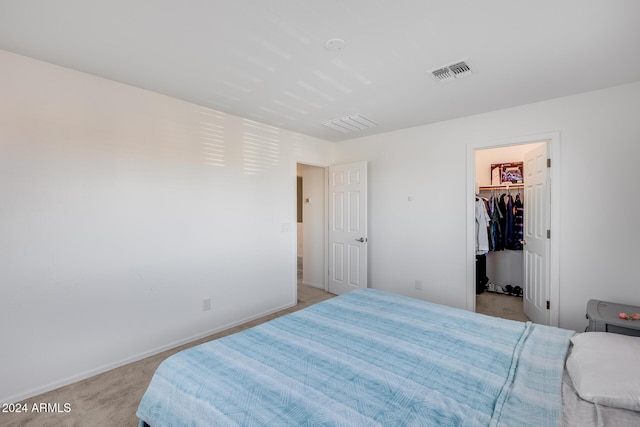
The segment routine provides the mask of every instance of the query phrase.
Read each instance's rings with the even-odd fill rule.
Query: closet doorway
[[[554,303],[558,301],[557,246],[552,244],[550,230],[558,222],[557,207],[557,190],[553,192],[548,182],[550,177],[557,178],[557,170],[553,175],[547,161],[559,152],[559,134],[547,134],[534,139],[525,138],[468,147],[468,167],[467,177],[468,195],[473,202],[469,208],[468,238],[471,233],[473,238],[467,240],[469,277],[474,279],[468,282],[467,293],[468,309],[486,314],[518,320],[531,320],[538,323],[557,325],[557,308]],[[499,226],[488,228],[490,249],[477,251],[476,217],[475,212],[477,197],[487,201],[486,206],[497,207],[498,201],[503,201],[502,209],[506,208],[506,202],[510,197],[512,204],[510,212],[516,214],[516,199],[523,217],[520,227],[522,234],[513,233],[513,221],[511,227],[510,243],[505,246],[505,232],[510,230],[503,219]],[[544,179],[542,183],[531,174],[537,169]],[[477,280],[484,278],[485,287],[479,287]],[[556,211],[551,212],[549,202],[553,202]],[[498,216],[495,211],[492,223],[497,223]],[[530,158],[532,153],[536,153],[538,158]],[[518,216],[512,214],[511,221]],[[487,255],[475,257],[483,252]]]
[[[326,168],[298,163],[297,168],[297,214],[298,218],[297,229],[297,261],[298,269],[297,284],[315,287],[325,290],[326,253],[325,245],[326,237]]]

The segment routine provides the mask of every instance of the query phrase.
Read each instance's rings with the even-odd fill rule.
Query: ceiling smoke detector
[[[336,51],[341,50],[346,46],[346,42],[342,39],[338,38],[333,38],[328,40],[325,44],[326,49],[330,50],[331,51]]]
[[[346,116],[341,118],[330,120],[322,124],[334,130],[344,133],[348,133],[361,130],[366,129],[377,126],[378,124],[362,116],[363,115],[355,114],[357,115]]]
[[[429,72],[433,79],[440,83],[448,82],[454,80],[458,78],[464,77],[472,74],[471,68],[465,60],[463,60],[453,64],[437,68]]]

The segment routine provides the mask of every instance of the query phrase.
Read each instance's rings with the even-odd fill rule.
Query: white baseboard
[[[324,289],[324,285],[314,283],[305,281],[301,281],[302,284],[305,285],[321,289]]]
[[[0,397],[0,405],[20,402],[26,399],[87,379],[134,362],[156,355],[163,352],[201,339],[225,330],[292,307],[297,303],[289,304],[221,326],[196,335],[167,344],[102,366],[38,387],[26,391],[12,396]]]

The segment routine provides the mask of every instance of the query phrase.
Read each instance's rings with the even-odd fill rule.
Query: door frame
[[[549,265],[548,263],[549,274],[550,326],[558,326],[559,314],[559,253],[560,229],[559,225],[560,215],[560,133],[554,132],[472,143],[467,144],[466,161],[466,204],[467,210],[466,219],[466,307],[468,311],[476,312],[475,258],[475,207],[474,203],[476,190],[475,177],[475,155],[477,150],[547,141],[549,150],[549,157],[552,161],[549,175],[550,209],[550,226],[551,232]]]

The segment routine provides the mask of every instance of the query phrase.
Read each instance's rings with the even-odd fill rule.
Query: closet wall
[[[523,286],[524,269],[523,252],[519,250],[503,250],[489,253],[487,257],[487,276],[490,282],[499,285],[505,286],[509,284],[513,286]],[[523,162],[525,153],[532,150],[542,143],[531,143],[476,151],[476,187],[491,186],[491,165],[497,163]],[[523,190],[510,190],[513,196],[519,193],[524,205],[524,213],[527,214],[527,202],[524,198]],[[488,199],[491,195],[491,191],[480,191],[479,195]],[[501,195],[505,190],[500,190]]]

